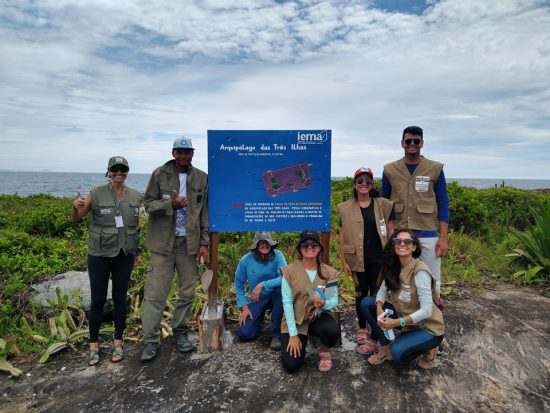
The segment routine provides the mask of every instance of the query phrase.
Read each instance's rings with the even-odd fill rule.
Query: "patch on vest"
[[[379,223],[381,236],[386,236],[387,234],[387,229],[385,221],[385,219],[384,218],[379,221]]]
[[[403,283],[401,287],[400,293],[398,299],[403,302],[407,303],[411,303],[411,289],[410,285],[406,284]]]
[[[417,176],[415,182],[415,190],[418,192],[428,192],[429,188],[429,184],[430,180],[429,176]]]
[[[109,215],[113,213],[113,208],[100,208],[100,214],[103,215]]]

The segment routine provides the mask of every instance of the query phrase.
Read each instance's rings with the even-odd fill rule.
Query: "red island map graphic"
[[[295,192],[312,186],[312,180],[309,168],[310,165],[306,163],[301,163],[277,170],[273,171],[269,170],[262,174],[263,183],[267,193],[272,196],[276,196],[283,193],[290,192]]]

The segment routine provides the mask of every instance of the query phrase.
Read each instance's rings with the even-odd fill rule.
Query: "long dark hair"
[[[400,280],[399,278],[401,270],[401,266],[399,258],[395,252],[393,241],[399,233],[406,233],[410,235],[416,248],[412,253],[413,258],[417,258],[421,255],[422,249],[420,242],[418,238],[413,231],[407,228],[402,228],[394,231],[382,254],[380,262],[381,269],[381,273],[388,289],[392,291],[397,291],[400,287]]]
[[[255,259],[259,262],[263,263],[268,262],[274,259],[275,257],[275,253],[274,249],[276,249],[272,246],[270,246],[270,251],[266,254],[264,255],[259,252],[258,245],[257,245],[255,249],[252,250],[252,253]]]
[[[321,268],[321,260],[323,253],[323,247],[321,243],[319,243],[319,247],[320,249],[316,257],[317,267],[318,276],[322,279],[324,280],[328,280],[328,278],[323,275]],[[297,252],[299,261],[300,260],[301,262],[303,258],[303,256],[301,252],[301,243],[298,243],[296,247]]]

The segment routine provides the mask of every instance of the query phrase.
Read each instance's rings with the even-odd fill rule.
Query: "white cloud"
[[[422,15],[380,11],[361,1],[197,1],[193,2],[97,1],[5,1],[0,13],[0,122],[4,128],[0,140],[0,168],[25,169],[73,170],[75,163],[66,163],[66,153],[78,158],[77,169],[84,171],[103,170],[106,158],[115,153],[126,155],[136,167],[132,171],[148,172],[169,158],[172,139],[183,132],[193,138],[198,148],[194,162],[206,168],[206,129],[333,129],[333,176],[349,175],[356,166],[368,164],[378,174],[383,164],[402,156],[399,141],[403,127],[418,123],[426,131],[425,155],[444,162],[447,176],[546,178],[550,172],[542,153],[546,153],[550,139],[550,10],[543,2],[534,0],[499,1],[451,0],[432,2]],[[508,166],[512,164],[522,165],[520,176]],[[42,143],[29,146],[29,141]]]

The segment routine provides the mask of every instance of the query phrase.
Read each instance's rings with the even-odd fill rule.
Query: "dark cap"
[[[126,167],[129,171],[129,166],[128,162],[124,157],[120,156],[114,156],[110,158],[108,162],[107,171],[105,175],[106,176],[108,175],[108,171],[113,167],[117,165],[121,165]]]
[[[304,230],[300,235],[300,243],[304,242],[306,240],[311,239],[319,243],[320,244],[321,243],[319,234],[317,231],[311,230]]]

